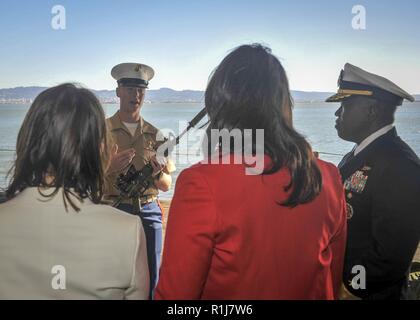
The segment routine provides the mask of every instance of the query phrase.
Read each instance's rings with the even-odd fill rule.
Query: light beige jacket
[[[37,188],[28,188],[15,198],[0,205],[0,299],[147,299],[149,292],[149,277],[147,259],[145,234],[139,218],[108,206],[95,204],[87,199],[82,203],[75,200],[81,211],[77,213],[69,205],[66,213],[61,190],[52,200],[47,201],[39,194]]]

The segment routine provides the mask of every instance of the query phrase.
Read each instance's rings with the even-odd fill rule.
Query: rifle
[[[153,183],[153,168],[149,161],[141,170],[137,170],[133,164],[131,164],[126,172],[119,175],[114,185],[118,190],[120,194],[118,198],[113,205],[114,207],[118,207],[124,199],[128,198],[132,200],[133,207],[135,208],[135,212],[140,212],[141,206],[139,199],[144,193]],[[165,139],[165,141],[160,148],[164,148],[164,156],[167,157],[174,147],[179,144],[180,140],[188,131],[194,127],[203,119],[206,114],[206,110],[204,107],[189,123],[187,127],[179,136],[174,139]]]

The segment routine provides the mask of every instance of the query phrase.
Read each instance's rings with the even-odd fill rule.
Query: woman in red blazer
[[[206,137],[211,137],[212,129],[239,129],[243,134],[247,128],[258,136],[257,129],[264,129],[264,142],[258,143],[256,138],[248,144],[245,137],[242,142],[243,151],[233,150],[228,155],[222,151],[219,138],[207,139],[208,160],[183,171],[178,179],[168,221],[160,278],[156,292],[156,299],[334,299],[338,297],[342,273],[346,234],[346,220],[344,195],[338,171],[334,165],[316,159],[307,140],[294,130],[292,122],[292,103],[286,74],[278,59],[272,55],[270,50],[260,45],[245,45],[236,49],[225,58],[212,75],[205,94],[205,103],[210,121]],[[249,174],[249,155],[264,161],[262,174]],[[233,161],[239,153],[244,161]]]

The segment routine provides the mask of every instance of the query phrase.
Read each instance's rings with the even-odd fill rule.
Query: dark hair
[[[11,170],[12,178],[6,193],[9,199],[28,187],[44,187],[55,188],[53,193],[46,195],[39,191],[41,195],[47,198],[55,196],[61,187],[63,190],[63,200],[67,210],[67,200],[75,211],[79,211],[79,209],[70,198],[71,194],[81,200],[89,198],[95,203],[100,203],[103,193],[104,161],[108,156],[105,117],[104,112],[100,103],[93,93],[86,89],[78,87],[73,84],[63,84],[46,90],[37,96],[30,108],[24,120],[17,139],[16,154],[16,160]]]
[[[205,103],[210,121],[207,131],[209,137],[212,129],[222,130],[245,129],[264,129],[264,152],[272,159],[272,166],[264,171],[263,174],[272,174],[278,171],[283,167],[287,167],[291,175],[291,181],[285,188],[286,192],[291,190],[289,197],[282,205],[291,207],[312,201],[321,191],[322,177],[310,145],[293,127],[292,120],[292,110],[293,104],[286,73],[278,59],[272,54],[270,49],[259,44],[242,45],[231,52],[220,64],[213,73],[207,87],[205,94]],[[210,138],[208,139],[208,150],[212,149]],[[252,149],[256,151],[257,147],[253,140]]]

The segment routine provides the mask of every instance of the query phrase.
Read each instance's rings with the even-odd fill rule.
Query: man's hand
[[[175,166],[172,162],[165,159],[164,159],[163,163],[161,163],[156,159],[155,155],[151,160],[151,165],[153,168],[153,176],[158,178],[154,180],[154,182],[155,186],[160,190],[164,192],[168,192],[170,188],[172,183],[172,179],[170,173],[171,172],[175,170]]]
[[[135,150],[131,148],[121,152],[118,152],[118,145],[115,145],[111,153],[111,162],[109,167],[107,171],[110,174],[117,172],[119,172],[126,168],[132,161],[135,155]]]
[[[166,163],[160,164],[162,163],[159,163],[156,157],[157,156],[153,156],[150,161],[150,163],[153,169],[153,174],[152,172],[153,177],[157,176],[158,175],[165,169],[166,165]]]

